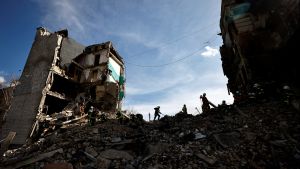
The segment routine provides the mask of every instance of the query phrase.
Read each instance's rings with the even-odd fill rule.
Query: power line
[[[161,67],[173,64],[181,61],[188,58],[188,57],[192,56],[198,52],[202,50],[202,47],[201,49],[197,49],[197,50],[185,56],[173,61],[166,63],[155,65],[145,65],[135,64],[127,61],[127,62],[125,60],[125,63],[129,63],[127,64],[133,65],[139,67],[149,67],[147,68],[154,67]]]
[[[129,59],[137,56],[140,56],[146,53],[159,49],[163,49],[170,45],[171,44],[172,44],[186,38],[196,34],[203,31],[204,30],[210,28],[210,26],[215,25],[213,24],[218,24],[214,22],[214,23],[209,24],[205,27],[202,27],[202,28],[190,33],[184,35],[171,41],[170,41],[163,43],[164,44],[160,46],[160,47],[148,49],[143,51],[129,56]]]
[[[169,62],[161,64],[151,65],[144,65],[136,64],[131,62],[125,61],[125,63],[135,66],[139,67],[150,68],[161,67],[166,66],[177,63],[178,62],[182,61],[192,56],[198,52],[199,52],[204,49],[202,48],[208,45],[207,44],[209,44],[215,41],[217,37],[217,36],[211,41],[208,40],[208,43],[204,43],[206,44],[202,46],[201,48],[194,51],[193,52],[186,55],[176,60]],[[214,37],[212,36],[210,39],[211,39]]]

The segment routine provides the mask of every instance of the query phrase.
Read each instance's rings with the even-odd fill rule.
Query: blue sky
[[[43,26],[53,32],[58,30],[67,28],[71,37],[80,43],[87,45],[104,42],[110,40],[124,59],[126,66],[126,97],[124,103],[126,109],[134,110],[143,114],[153,113],[153,108],[160,104],[162,113],[171,115],[181,110],[183,103],[187,105],[189,113],[196,113],[195,107],[201,108],[199,95],[206,91],[208,99],[217,105],[223,100],[232,103],[232,97],[227,94],[226,84],[227,79],[223,74],[220,57],[218,50],[223,41],[219,35],[220,0],[112,0],[108,1],[100,0],[28,0],[9,0],[2,2],[0,19],[1,23],[0,34],[1,59],[0,64],[0,82],[7,81],[13,76],[19,74],[23,68],[35,35],[36,27]]]

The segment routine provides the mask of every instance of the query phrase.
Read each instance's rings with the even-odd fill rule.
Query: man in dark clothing
[[[123,115],[119,110],[116,115],[116,119],[117,118],[119,123],[122,124],[123,124]]]
[[[206,93],[203,93],[203,95],[200,95],[200,99],[202,100],[202,112],[204,113],[209,111],[210,109],[209,102],[207,98],[206,97]]]
[[[187,108],[185,104],[184,103],[182,110],[183,113],[186,114],[187,114]]]
[[[91,106],[88,112],[88,115],[89,125],[92,126],[95,124],[96,120],[96,112],[93,106]]]
[[[157,116],[159,121],[160,117],[160,114],[162,114],[160,111],[160,106],[158,106],[153,109],[155,110],[154,117],[154,122],[156,118]]]

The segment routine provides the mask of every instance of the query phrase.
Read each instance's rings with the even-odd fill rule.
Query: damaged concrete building
[[[13,93],[13,92],[15,88],[15,86],[9,86],[11,87],[0,88],[0,131],[1,129],[3,118],[5,118],[5,114],[8,109],[9,109]]]
[[[270,86],[288,85],[291,87],[299,89],[299,81],[300,71],[299,62],[297,62],[297,56],[299,52],[300,32],[299,28],[300,24],[300,9],[299,0],[259,0],[255,1],[245,0],[222,0],[221,16],[220,23],[221,32],[223,40],[223,44],[220,48],[223,69],[224,73],[228,78],[228,90],[234,94],[239,93],[247,94],[254,84],[263,84],[269,87],[265,88],[273,88]]]
[[[122,58],[114,48],[111,42],[97,44],[85,47],[74,40],[68,37],[68,30],[63,30],[52,33],[41,27],[37,29],[36,35],[25,66],[19,81],[21,82],[16,88],[14,92],[11,107],[8,111],[1,133],[1,138],[5,137],[10,131],[16,132],[16,137],[11,144],[24,144],[28,138],[36,132],[40,122],[54,115],[63,115],[69,119],[83,115],[76,110],[80,104],[86,106],[93,106],[98,110],[102,112],[112,113],[121,108],[122,100],[124,96],[125,67]]]

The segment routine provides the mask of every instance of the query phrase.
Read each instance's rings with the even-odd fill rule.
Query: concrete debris
[[[72,164],[68,163],[49,163],[45,165],[42,169],[73,169],[73,168]]]
[[[213,135],[216,140],[219,144],[225,148],[237,145],[239,142],[239,140],[240,134],[236,132],[232,132],[228,133],[224,133],[216,134]]]
[[[85,150],[86,153],[88,153],[94,157],[97,157],[98,154],[96,150],[95,152],[95,149],[92,147],[86,147]]]
[[[99,156],[98,158],[97,156],[97,168],[100,169],[108,169],[110,166],[111,160],[109,160],[105,158],[103,158]]]
[[[196,140],[201,139],[206,137],[206,135],[204,135],[201,133],[195,133],[195,138],[194,139]]]
[[[26,165],[31,164],[44,159],[47,158],[51,157],[57,153],[63,153],[63,149],[61,147],[60,149],[45,153],[26,159],[26,158],[25,156],[25,160],[18,162],[12,165],[5,167],[8,169],[14,169],[22,167]]]
[[[203,160],[211,165],[213,165],[216,161],[215,157],[208,157],[203,154],[199,153],[194,154],[201,159],[202,160]]]
[[[82,152],[87,156],[87,158],[94,162],[96,162],[97,161],[95,157],[92,155],[86,152]]]
[[[178,116],[166,116],[155,122],[144,122],[142,125],[136,121],[121,122],[116,119],[109,119],[105,122],[97,121],[94,126],[89,126],[87,122],[83,123],[76,121],[82,125],[72,125],[52,131],[35,142],[28,143],[19,148],[6,151],[1,160],[1,168],[16,168],[21,167],[25,169],[35,167],[39,168],[56,166],[62,168],[101,168],[105,169],[112,168],[187,168],[195,169],[200,168],[279,168],[295,168],[299,167],[300,114],[294,109],[279,100],[255,105],[249,104],[238,107],[247,117],[240,113],[229,104],[226,108],[222,107],[212,108],[209,112],[194,116],[190,115],[184,116],[180,121]],[[54,155],[53,152],[61,152]]]
[[[107,149],[109,150],[106,150],[100,153],[99,156],[103,158],[109,159],[111,160],[118,159],[133,160],[133,157],[131,155],[124,151],[122,151],[111,149]]]

